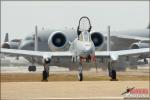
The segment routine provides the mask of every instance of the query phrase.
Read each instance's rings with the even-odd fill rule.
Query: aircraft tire
[[[112,74],[111,75],[113,76],[111,76],[113,80],[116,80],[116,70],[112,70]]]
[[[83,80],[83,75],[84,74],[80,73],[78,75],[78,80],[81,81]]]
[[[48,75],[49,74],[45,71],[43,71],[43,80],[46,81],[47,81]]]
[[[32,66],[33,70],[31,71],[36,71],[36,66]]]
[[[29,73],[31,71],[36,71],[36,66],[29,66],[28,69]]]

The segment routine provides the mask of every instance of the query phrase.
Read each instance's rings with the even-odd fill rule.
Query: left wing
[[[113,61],[118,60],[119,56],[126,56],[133,55],[131,56],[140,55],[147,55],[147,57],[150,57],[150,49],[148,48],[144,48],[140,49],[132,49],[126,50],[112,51],[96,51],[95,54],[96,57],[104,57],[111,58],[111,60],[115,60]]]
[[[16,49],[18,50],[14,49],[5,49],[1,48],[1,54],[11,55],[16,56],[24,56],[22,57],[29,56],[35,57],[50,58],[51,59],[53,57],[67,57],[65,56],[69,57],[72,57],[72,53],[68,51],[60,52],[48,52],[36,51],[24,50],[20,50]]]

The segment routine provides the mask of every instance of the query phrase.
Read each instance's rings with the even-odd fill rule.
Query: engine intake
[[[64,33],[62,32],[55,32],[51,34],[48,40],[48,43],[50,50],[54,51],[52,50],[60,50],[65,47],[67,43],[67,39]]]
[[[94,32],[91,34],[91,38],[96,48],[97,47],[101,47],[104,42],[104,36],[99,32]]]
[[[149,43],[139,43],[141,42],[137,43],[139,42],[135,43],[131,44],[132,45],[128,48],[132,49],[136,49],[145,48],[149,48]]]
[[[52,38],[52,42],[56,47],[60,47],[64,45],[66,41],[66,37],[61,33],[56,33],[58,34],[54,34]]]

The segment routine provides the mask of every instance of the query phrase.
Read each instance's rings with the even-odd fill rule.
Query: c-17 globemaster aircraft
[[[96,67],[97,65],[96,63],[101,61],[101,59],[109,59],[109,66],[108,65],[109,75],[112,79],[112,80],[116,80],[116,71],[115,66],[112,66],[114,63],[118,62],[119,58],[123,56],[136,56],[143,57],[144,55],[144,58],[149,57],[149,49],[146,43],[146,48],[144,44],[144,48],[134,48],[127,50],[125,50],[110,51],[110,46],[114,45],[110,40],[110,31],[108,31],[107,41],[107,45],[104,42],[104,36],[100,33],[98,32],[90,33],[92,27],[89,18],[84,16],[80,18],[78,27],[76,33],[74,30],[66,31],[43,31],[43,34],[36,35],[39,33],[36,26],[35,31],[35,33],[33,37],[27,37],[18,45],[18,49],[1,49],[1,53],[12,55],[21,56],[25,57],[27,59],[33,63],[38,62],[36,63],[42,64],[44,65],[43,78],[44,82],[45,80],[46,82],[49,75],[49,65],[63,66],[64,63],[64,65],[69,63],[71,67],[73,64],[78,65],[78,70],[79,72],[78,77],[79,81],[83,81],[83,74],[82,72],[83,68],[83,64],[84,62],[89,63],[93,63]],[[103,45],[107,46],[107,51],[100,51],[100,49],[103,50]],[[139,36],[138,38],[139,40],[143,40],[148,41],[148,38],[143,37],[139,39]],[[31,70],[35,69],[35,66],[29,66],[29,70]],[[134,43],[131,45],[137,45],[138,47],[137,43],[132,42]],[[127,38],[131,39],[132,35]],[[7,48],[7,44],[2,44],[6,46]],[[115,50],[115,48],[112,48],[112,50]],[[135,40],[134,38],[134,42],[137,38],[137,36]],[[45,33],[49,33],[50,34],[45,34]],[[129,44],[126,46],[129,47]],[[47,38],[47,40],[45,39],[43,38]],[[119,37],[122,38],[122,36]],[[47,47],[44,46],[47,45]],[[35,50],[33,51],[30,50]]]

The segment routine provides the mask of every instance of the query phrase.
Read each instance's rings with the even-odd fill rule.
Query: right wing
[[[96,57],[100,57],[109,58],[114,61],[118,60],[120,56],[131,56],[146,55],[148,57],[150,57],[150,49],[148,48],[144,48],[140,49],[132,49],[126,50],[112,51],[96,51],[95,54]]]

